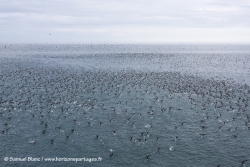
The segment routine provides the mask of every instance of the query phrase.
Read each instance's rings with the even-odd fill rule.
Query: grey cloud
[[[29,1],[14,1],[9,4],[3,4],[0,9],[1,13],[9,14],[9,20],[13,19],[12,13],[24,14],[22,15],[16,15],[19,19],[24,20],[31,21],[35,24],[36,20],[44,23],[52,21],[59,24],[61,23],[60,17],[65,19],[70,18],[68,22],[73,26],[102,25],[116,24],[123,25],[136,24],[151,25],[153,24],[167,26],[186,26],[191,27],[204,26],[215,27],[219,25],[224,26],[223,23],[227,22],[226,27],[229,23],[234,26],[234,20],[238,19],[238,21],[243,20],[243,18],[249,15],[248,12],[239,5],[238,6],[226,5],[226,2],[221,1],[218,3],[202,3],[196,0],[191,2],[181,1],[125,1],[119,1],[109,0],[104,2],[100,0],[86,1],[67,1]],[[32,20],[31,15],[37,16],[37,19]],[[237,11],[230,11],[230,9],[237,9]],[[45,15],[47,18],[47,22],[44,18]],[[5,16],[7,21],[8,16]],[[216,21],[220,21],[217,24]]]
[[[74,0],[70,1],[62,0],[48,0],[44,1],[38,0],[1,0],[0,13],[0,31],[6,31],[15,33],[17,31],[25,33],[26,31],[38,33],[61,29],[69,32],[72,30],[91,29],[95,30],[104,29],[112,29],[112,27],[131,27],[153,27],[178,28],[227,28],[238,27],[249,28],[250,24],[250,12],[249,14],[250,2],[247,0],[241,0],[237,1],[231,0],[195,0],[191,1],[175,0],[154,0],[128,0],[124,1],[110,0]],[[124,32],[119,33],[125,33],[125,29]]]

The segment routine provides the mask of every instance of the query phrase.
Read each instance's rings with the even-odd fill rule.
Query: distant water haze
[[[100,69],[126,69],[128,68],[140,70],[159,71],[171,71],[189,73],[195,73],[202,76],[208,76],[217,78],[217,79],[225,77],[236,82],[250,84],[250,80],[249,76],[250,70],[250,45],[171,45],[161,45],[153,44],[149,45],[123,44],[0,44],[0,50],[3,55],[9,56],[13,54],[21,57],[26,56],[36,58],[46,57],[46,60],[52,60],[58,63],[69,64],[78,67],[82,67],[91,69],[95,68]],[[138,57],[143,59],[139,61]]]

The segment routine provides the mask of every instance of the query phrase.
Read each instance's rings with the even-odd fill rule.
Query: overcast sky
[[[152,0],[0,0],[0,43],[72,43],[241,43],[250,44],[250,0]]]

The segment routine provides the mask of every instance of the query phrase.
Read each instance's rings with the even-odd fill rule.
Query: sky
[[[0,43],[150,43],[185,43],[221,43],[244,44],[250,44],[250,0],[149,0],[0,0]]]

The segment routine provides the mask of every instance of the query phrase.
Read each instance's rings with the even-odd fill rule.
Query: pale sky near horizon
[[[0,0],[0,43],[229,43],[250,44],[250,0],[245,0],[168,0],[86,0],[25,0]]]

